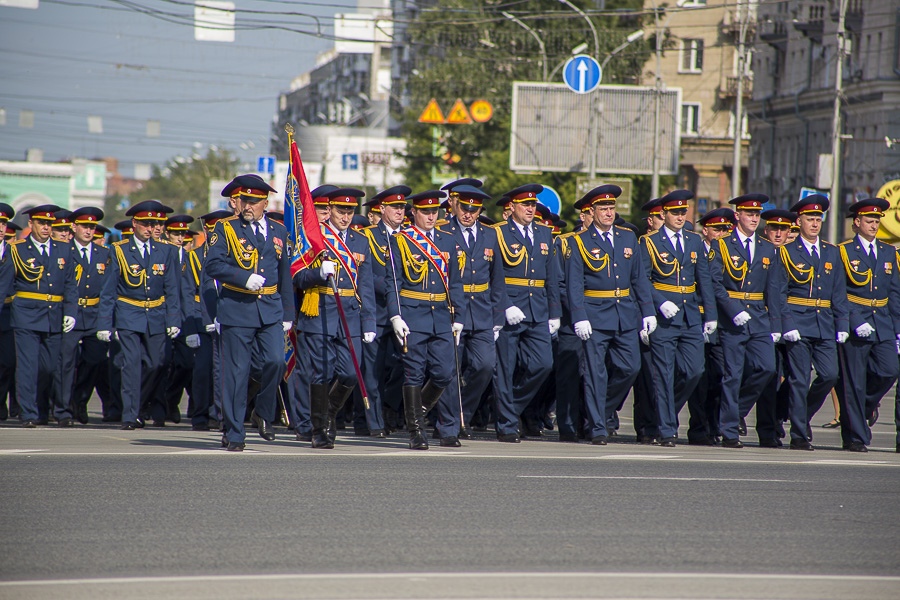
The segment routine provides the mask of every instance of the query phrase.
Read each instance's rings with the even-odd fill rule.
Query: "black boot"
[[[326,384],[313,384],[310,386],[311,398],[311,411],[312,435],[311,448],[334,449],[334,442],[327,435],[329,399],[328,388]]]
[[[424,434],[425,425],[424,420],[423,397],[423,391],[421,387],[417,386],[404,386],[402,390],[407,428],[410,436],[409,445],[409,449],[424,450],[428,450],[428,443]]]
[[[437,403],[445,388],[441,388],[434,385],[431,380],[428,380],[422,389],[422,396],[423,414],[427,415],[427,414]]]
[[[336,380],[332,385],[328,397],[328,428],[327,435],[333,443],[336,437],[336,416],[344,405],[347,399],[352,393],[356,386],[349,387],[342,384]]]

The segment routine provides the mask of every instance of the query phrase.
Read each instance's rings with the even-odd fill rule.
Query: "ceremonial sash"
[[[327,223],[323,227],[323,233],[326,246],[338,260],[342,267],[349,273],[352,286],[354,290],[354,294],[358,296],[357,282],[358,272],[358,266],[355,258],[346,245],[332,228]]]
[[[440,275],[445,288],[449,291],[448,283],[449,275],[449,263],[440,250],[432,241],[419,230],[415,226],[407,228],[400,233],[416,247],[428,260]]]

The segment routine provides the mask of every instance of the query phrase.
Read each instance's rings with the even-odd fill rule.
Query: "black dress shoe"
[[[312,442],[312,431],[307,432],[296,432],[296,440],[302,442]]]
[[[604,446],[608,444],[608,440],[607,436],[594,436],[591,440],[591,444],[594,445]]]
[[[74,426],[74,422],[72,418],[70,418],[66,417],[59,420],[58,425],[60,427],[72,427]]]
[[[152,426],[160,428],[165,427],[165,421],[163,420],[153,420],[152,422]]]
[[[40,426],[44,426],[48,425],[49,421],[47,418],[40,418],[35,421],[36,425]]]
[[[454,436],[449,436],[441,438],[440,442],[440,446],[445,447],[461,447],[461,444],[458,438]]]
[[[101,420],[101,422],[108,423],[116,423],[121,422],[122,418],[121,415],[115,416],[117,415],[110,415],[108,416],[103,416]]]
[[[806,440],[792,440],[789,447],[791,450],[795,450],[814,451],[814,447]]]
[[[675,442],[676,438],[672,437],[667,438],[662,438],[659,443],[660,447],[673,448],[677,446]]]
[[[36,428],[37,426],[37,421],[35,420],[26,420],[22,422],[22,427],[25,428]]]
[[[126,430],[131,431],[136,429],[136,425],[131,422],[127,422],[122,424],[122,425],[119,430]]]
[[[135,428],[141,429],[145,427],[145,420],[141,417],[137,417],[136,421],[133,424]]]
[[[383,430],[381,429],[371,430],[371,437],[379,439],[383,439],[387,438],[387,433]]]
[[[371,431],[367,428],[354,428],[354,435],[358,436],[367,437],[372,436]]]
[[[742,436],[747,435],[748,430],[747,427],[744,417],[741,417],[739,422],[738,433]]]
[[[759,447],[764,448],[778,448],[782,446],[780,440],[772,439],[761,439],[759,442]]]
[[[644,445],[659,445],[660,443],[656,437],[647,435],[640,435],[636,438],[638,443]]]
[[[222,426],[221,422],[215,419],[210,418],[208,422],[210,430],[215,431],[221,431]]]
[[[179,411],[175,410],[167,412],[166,419],[178,425],[181,421],[181,415]]]
[[[224,434],[221,439],[221,445],[222,447],[227,448],[229,442],[226,436]]]
[[[420,431],[418,431],[410,437],[409,444],[409,449],[418,450],[428,450],[429,448],[427,440],[425,435]]]
[[[461,428],[459,434],[459,439],[466,439],[468,440],[473,439],[473,435],[472,431],[468,428]]]
[[[497,437],[498,441],[506,443],[520,443],[520,439],[518,433],[512,433],[508,434],[498,434]]]
[[[851,452],[863,453],[867,453],[868,450],[865,444],[855,442],[848,445],[844,446],[844,449]]]
[[[532,437],[543,437],[543,433],[541,429],[533,428],[527,428],[522,431],[521,437],[525,438]]]
[[[867,419],[868,426],[871,427],[876,423],[879,417],[879,412],[877,406],[872,413],[871,413]]]
[[[245,443],[233,442],[229,442],[226,448],[227,451],[232,452],[242,452],[245,447]]]
[[[723,438],[722,443],[722,447],[727,448],[735,449],[739,449],[744,447],[742,443],[739,439],[735,439]]]
[[[275,441],[275,434],[270,424],[256,414],[255,410],[251,412],[251,420],[257,427],[260,437],[267,441]]]
[[[191,428],[193,432],[194,431],[209,431],[210,427],[208,423],[204,423],[206,424],[193,424]]]
[[[76,409],[75,413],[75,417],[80,424],[88,424],[89,419],[86,406]]]
[[[701,438],[688,438],[688,445],[705,446],[715,446],[714,441],[709,437],[705,437]]]
[[[578,443],[578,439],[577,434],[573,433],[562,433],[562,431],[559,435],[559,441],[569,443]]]

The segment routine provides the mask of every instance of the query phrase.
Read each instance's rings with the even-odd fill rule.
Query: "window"
[[[698,73],[702,71],[703,61],[703,40],[695,39],[684,39],[682,42],[679,72],[694,73]]]
[[[682,135],[689,136],[695,136],[699,135],[700,110],[701,106],[699,103],[682,103]]]

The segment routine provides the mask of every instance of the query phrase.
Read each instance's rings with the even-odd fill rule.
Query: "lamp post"
[[[832,183],[830,193],[831,211],[828,221],[828,232],[827,239],[836,244],[838,240],[842,201],[840,197],[841,187],[841,130],[842,77],[842,70],[846,49],[846,37],[845,22],[847,6],[847,0],[839,0],[839,17],[837,33],[837,46],[835,82],[835,93],[833,113],[832,140],[832,158],[833,162]]]
[[[512,21],[530,33],[538,43],[541,52],[542,82],[548,82],[548,64],[545,45],[543,41],[536,31],[527,25],[522,21],[510,13],[505,11],[501,11],[501,14],[506,18]]]
[[[662,81],[660,73],[661,67],[661,41],[660,39],[661,31],[658,8],[657,4],[655,0],[651,0],[654,10],[655,32],[655,54],[656,58],[655,77],[655,98],[653,148],[653,152],[651,190],[651,195],[654,199],[659,196],[659,148],[661,89]]]
[[[586,20],[593,35],[594,47],[594,57],[599,56],[600,52],[599,39],[598,33],[595,26],[592,21],[584,12],[571,2],[568,0],[558,0],[563,4],[567,6],[580,15],[582,18]]]

